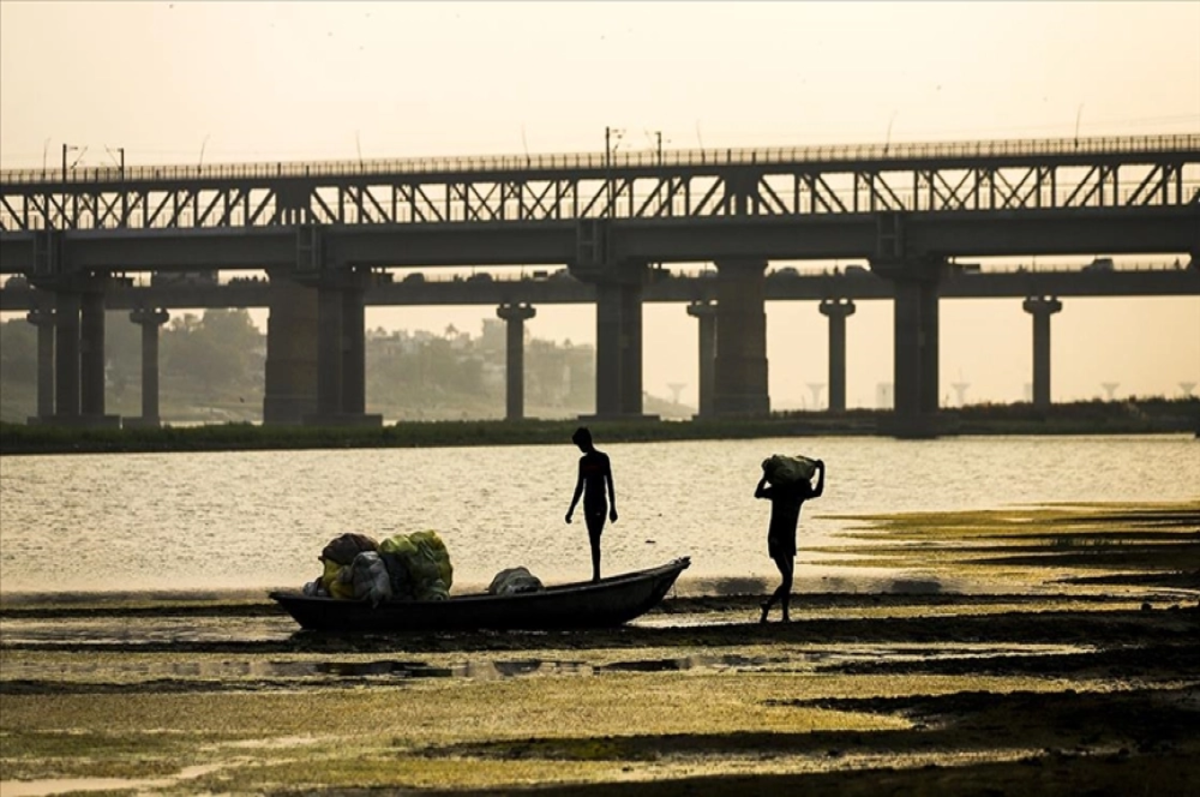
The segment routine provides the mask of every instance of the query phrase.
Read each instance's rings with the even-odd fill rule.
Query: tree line
[[[505,410],[505,353],[502,330],[494,327],[475,337],[449,327],[443,333],[368,330],[365,339],[367,412],[382,413],[386,419],[501,418]],[[200,315],[186,313],[172,317],[160,330],[159,348],[160,414],[167,422],[257,421],[261,419],[267,340],[245,309],[208,309]],[[593,405],[594,366],[592,348],[529,338],[525,351],[525,405],[546,417],[588,413]],[[37,329],[23,318],[12,318],[0,325],[0,420],[20,423],[36,413]],[[108,312],[105,331],[106,411],[128,417],[141,415],[141,328],[130,322],[127,312]]]

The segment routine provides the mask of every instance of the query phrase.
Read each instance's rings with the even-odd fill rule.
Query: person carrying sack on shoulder
[[[772,505],[768,536],[768,552],[781,573],[781,584],[768,599],[762,603],[760,622],[767,622],[769,610],[777,602],[781,603],[783,621],[788,623],[790,593],[793,582],[797,527],[803,501],[822,496],[825,476],[824,460],[793,459],[776,455],[762,462],[763,474],[754,493],[755,498],[770,500]],[[818,476],[816,487],[812,485],[811,477],[814,472]]]

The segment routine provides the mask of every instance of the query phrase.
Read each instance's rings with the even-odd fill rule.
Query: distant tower
[[[876,405],[878,409],[892,409],[894,406],[893,383],[889,382],[879,382],[876,387]]]
[[[1179,384],[1184,398],[1192,398],[1193,389],[1197,386],[1195,382],[1181,382]]]
[[[686,383],[668,383],[667,386],[672,394],[672,400],[674,404],[680,404],[680,395],[683,388],[686,387]]]
[[[965,395],[970,383],[962,382],[956,382],[951,385],[956,394],[958,406],[961,407],[965,405]]]
[[[1033,386],[1031,382],[1025,382],[1024,385],[1024,389],[1023,393],[1024,397],[1024,401],[1028,403],[1032,403],[1033,399]]]
[[[1118,382],[1105,382],[1101,384],[1106,393],[1108,401],[1113,401],[1115,398],[1115,392],[1120,383]]]
[[[822,405],[821,398],[821,394],[825,386],[825,383],[806,383],[812,393],[813,400],[812,407],[815,410],[819,409]]]

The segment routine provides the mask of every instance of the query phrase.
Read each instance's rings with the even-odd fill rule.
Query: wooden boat
[[[507,595],[470,594],[439,601],[386,601],[373,608],[370,602],[306,596],[298,592],[275,591],[269,594],[305,629],[323,631],[388,633],[392,632],[494,629],[573,629],[617,626],[640,616],[658,604],[675,582],[679,574],[691,564],[687,556],[658,567],[604,578],[598,581],[579,582],[547,587],[540,591]]]

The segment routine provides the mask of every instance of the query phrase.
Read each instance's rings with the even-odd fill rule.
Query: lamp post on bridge
[[[62,178],[65,184],[67,177],[68,169],[67,160],[68,152],[80,152],[80,159],[87,147],[81,147],[64,143],[62,145]],[[73,170],[75,164],[74,163],[70,166]],[[77,157],[76,163],[79,161]]]
[[[64,186],[60,207],[63,217],[62,221],[64,229],[67,225],[66,216],[67,191],[65,187],[68,172],[67,157],[68,152],[80,152],[79,156],[81,159],[83,151],[87,148],[62,143],[62,179]],[[70,166],[73,170],[75,164],[74,163]],[[79,158],[74,162],[77,163]]]
[[[614,215],[613,176],[612,178],[613,157],[621,141],[625,131],[622,129],[605,126],[605,160],[607,205],[605,214],[608,218]]]

